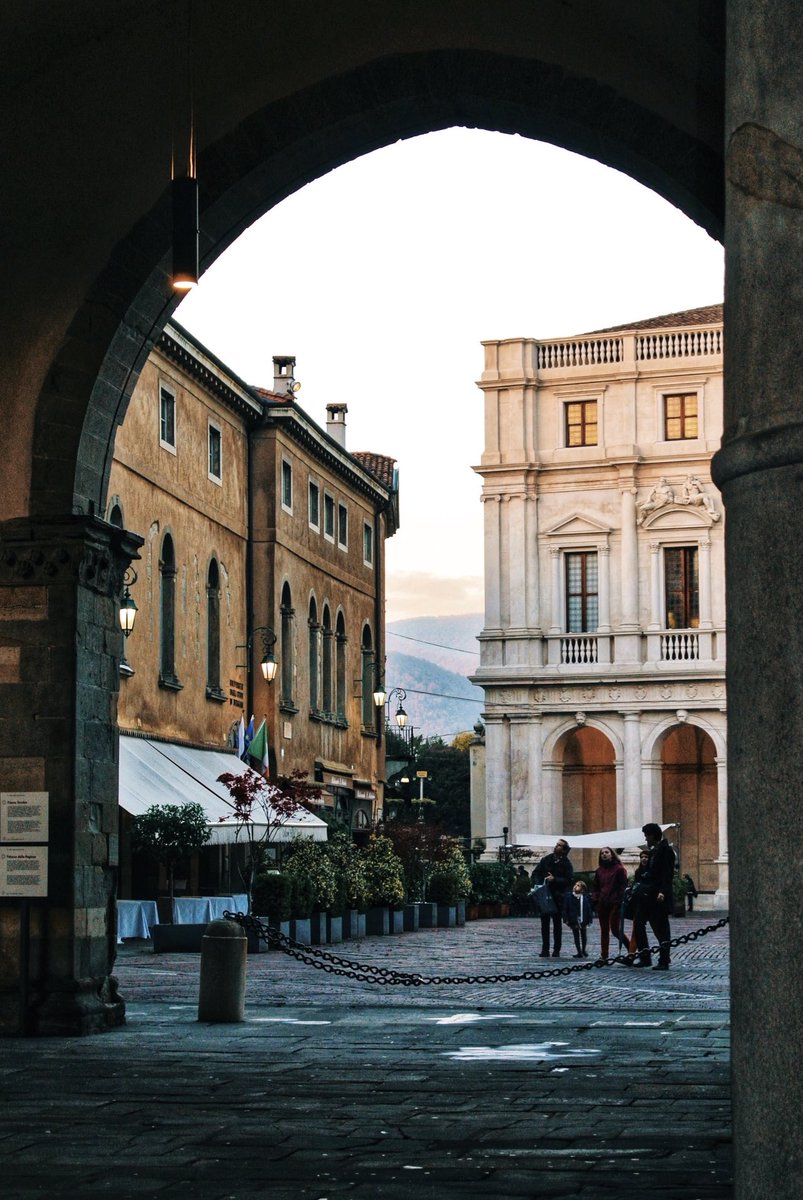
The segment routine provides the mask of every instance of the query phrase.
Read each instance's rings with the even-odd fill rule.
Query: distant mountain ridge
[[[408,716],[408,724],[414,727],[416,733],[426,737],[441,736],[448,742],[458,733],[472,728],[479,719],[484,703],[484,692],[466,679],[479,667],[479,646],[476,639],[483,626],[482,613],[456,616],[411,618],[390,623],[387,627],[387,657],[385,677],[387,688],[402,687],[408,694],[404,706]],[[397,697],[392,697],[388,714],[392,723],[397,706]]]

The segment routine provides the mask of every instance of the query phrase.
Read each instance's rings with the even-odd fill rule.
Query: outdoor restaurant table
[[[178,924],[208,924],[211,920],[222,918],[224,911],[237,911],[245,913],[247,909],[247,894],[204,897],[187,897],[175,898],[173,902],[173,923]]]
[[[159,923],[157,904],[152,900],[117,900],[117,937],[119,943],[125,938],[150,938],[150,926]]]

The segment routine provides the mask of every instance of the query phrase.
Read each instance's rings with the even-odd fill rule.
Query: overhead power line
[[[412,694],[417,694],[462,701],[471,703],[475,705],[480,705],[484,703],[484,696],[480,698],[453,695],[422,690],[405,687],[405,692]]]
[[[455,647],[418,638],[413,637],[409,635],[403,635],[387,628],[386,634],[421,644],[445,649],[456,652],[479,656],[480,652],[478,651]]]

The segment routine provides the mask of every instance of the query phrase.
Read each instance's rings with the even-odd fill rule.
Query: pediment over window
[[[710,527],[719,519],[719,514],[711,515],[705,508],[674,504],[670,504],[663,507],[658,511],[647,516],[644,520],[641,527],[645,530],[687,529],[691,528]]]
[[[611,528],[579,513],[575,513],[559,522],[551,528],[545,531],[546,536],[563,538],[576,536],[599,538],[607,538],[612,532]]]

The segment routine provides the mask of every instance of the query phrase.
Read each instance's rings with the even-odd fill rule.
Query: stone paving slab
[[[4,1200],[40,1197],[189,1200],[331,1200],[342,1196],[362,1200],[438,1200],[647,1197],[651,1200],[725,1200],[731,1195],[726,931],[710,938],[710,957],[677,953],[668,974],[612,968],[536,983],[494,986],[491,1001],[473,984],[430,989],[380,988],[329,976],[275,953],[249,957],[246,1022],[234,1025],[201,1025],[197,1020],[199,956],[156,956],[139,948],[125,948],[117,968],[128,1002],[127,1024],[118,1031],[87,1039],[12,1039],[3,1043],[0,1067],[3,1107],[0,1140]],[[492,962],[533,966],[531,922],[478,922],[488,928],[417,933],[347,945],[348,956],[378,963],[391,957],[399,969],[448,968],[461,958],[476,972]]]

